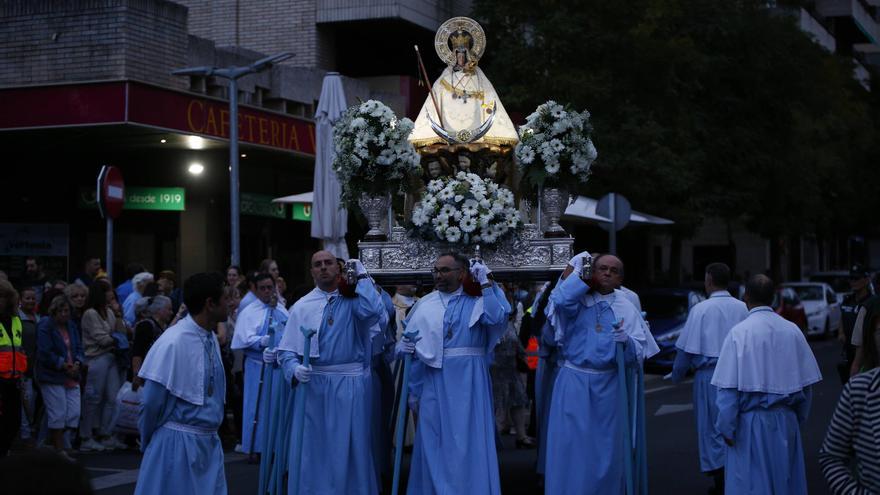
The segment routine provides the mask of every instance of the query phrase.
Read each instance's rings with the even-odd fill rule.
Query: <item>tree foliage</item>
[[[677,234],[688,235],[708,216],[744,221],[755,231],[770,238],[814,233],[828,235],[876,229],[870,214],[854,213],[879,206],[867,181],[879,182],[872,159],[878,155],[877,101],[853,79],[852,59],[830,54],[809,38],[783,10],[765,8],[766,2],[747,0],[633,0],[628,2],[537,0],[476,0],[473,13],[487,33],[487,57],[481,64],[509,108],[528,113],[548,98],[592,112],[594,140],[599,151],[593,178],[583,192],[592,194],[614,191],[627,195],[635,207],[676,220]]]

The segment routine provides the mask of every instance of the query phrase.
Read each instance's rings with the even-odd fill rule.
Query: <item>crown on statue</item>
[[[458,30],[450,36],[450,40],[452,45],[453,50],[462,49],[469,49],[473,38],[472,38],[471,34],[466,31]]]

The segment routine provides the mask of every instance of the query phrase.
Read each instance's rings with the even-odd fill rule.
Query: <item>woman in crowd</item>
[[[80,432],[82,441],[80,450],[85,451],[125,448],[124,444],[110,435],[111,423],[114,415],[116,396],[122,382],[123,376],[114,354],[118,346],[117,341],[112,335],[115,331],[126,335],[126,329],[121,316],[115,313],[112,307],[119,307],[111,304],[116,298],[111,286],[105,283],[95,282],[89,289],[88,309],[82,315],[82,338],[88,370],[84,399],[83,417]],[[104,442],[100,443],[92,437],[96,432]]]
[[[31,287],[24,287],[20,292],[20,303],[19,316],[22,321],[30,321],[35,323],[39,321],[39,316],[37,312],[37,296],[35,288]]]
[[[71,319],[75,322],[78,332],[81,327],[81,323],[82,317],[86,308],[86,305],[89,294],[89,288],[80,284],[70,284],[65,287],[64,292],[68,299],[71,305]]]
[[[226,271],[226,285],[229,287],[236,287],[243,279],[243,275],[240,267],[236,265],[230,265]]]
[[[173,315],[172,306],[172,301],[169,297],[162,295],[152,297],[142,298],[136,302],[135,309],[140,319],[134,328],[134,341],[132,351],[132,370],[133,374],[132,389],[136,390],[143,385],[143,380],[137,376],[144,359],[152,345],[155,341],[167,327]]]
[[[81,367],[85,359],[80,339],[72,324],[71,315],[72,311],[71,304],[65,296],[59,295],[52,300],[48,308],[49,317],[41,320],[37,328],[38,346],[37,374],[48,420],[49,438],[52,445],[58,454],[68,460],[73,460],[64,449],[64,430],[75,430],[79,424],[80,414],[80,381]]]

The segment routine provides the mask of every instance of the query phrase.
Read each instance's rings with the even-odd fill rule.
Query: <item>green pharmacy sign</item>
[[[281,203],[272,203],[273,196],[250,193],[241,193],[240,208],[243,215],[259,216],[264,217],[281,219],[285,219],[285,205]]]
[[[292,219],[302,221],[311,221],[312,203],[292,203]]]

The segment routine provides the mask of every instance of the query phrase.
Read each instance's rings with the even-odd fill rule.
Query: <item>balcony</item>
[[[410,0],[317,0],[317,24],[357,21],[398,19],[407,21],[434,32],[447,18],[459,15],[466,15],[470,10],[471,2],[466,0],[452,1]]]
[[[871,16],[862,2],[868,0],[816,0],[816,10],[822,17],[831,18],[843,18],[850,19],[859,32],[862,39],[854,40],[856,42],[877,43],[880,38],[880,26]],[[874,0],[871,4],[880,3],[880,1]]]

